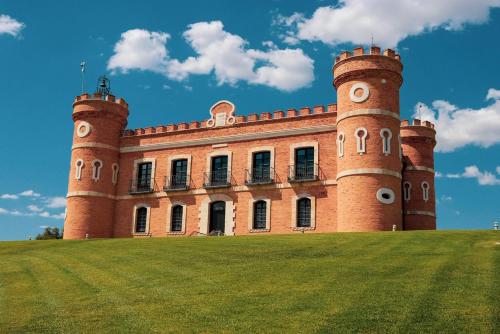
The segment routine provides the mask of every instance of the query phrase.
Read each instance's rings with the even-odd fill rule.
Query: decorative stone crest
[[[77,127],[77,136],[81,138],[82,138],[86,137],[89,134],[91,130],[91,126],[88,122],[84,121],[81,121]]]
[[[234,125],[236,121],[234,114],[235,110],[235,105],[229,101],[225,100],[221,100],[216,103],[210,108],[210,112],[211,118],[207,122],[207,127],[211,128],[214,127],[218,127],[225,126]]]

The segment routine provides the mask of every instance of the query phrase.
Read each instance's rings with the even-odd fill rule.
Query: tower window
[[[382,138],[382,151],[384,155],[390,155],[391,153],[391,143],[392,133],[390,129],[386,128],[382,129],[381,128],[380,135]]]
[[[421,185],[423,193],[423,199],[426,203],[429,199],[429,189],[430,187],[428,182],[424,181],[423,181]]]
[[[345,137],[344,133],[340,132],[337,137],[337,145],[338,157],[343,157],[344,155],[344,147]]]
[[[184,209],[182,205],[176,205],[172,207],[171,224],[170,232],[180,232],[182,231],[183,219],[183,213]]]
[[[267,218],[266,220],[267,210],[267,205],[266,201],[262,200],[260,200],[256,202],[255,201],[253,209],[254,211],[253,220],[253,224],[252,228],[256,230],[261,229],[266,229],[266,224]]]
[[[75,177],[77,180],[81,180],[82,172],[82,168],[84,167],[84,163],[82,159],[78,159],[75,164]]]
[[[366,144],[367,130],[364,128],[357,128],[355,131],[354,135],[355,135],[357,147],[357,152],[361,155],[365,153],[366,153]]]
[[[118,176],[119,168],[118,164],[114,163],[112,166],[112,184],[116,184],[118,180]]]
[[[100,179],[100,175],[103,164],[101,160],[94,160],[92,163],[92,179],[93,181],[97,181]]]
[[[141,208],[137,208],[136,213],[135,230],[134,228],[135,233],[146,233],[148,208],[144,207],[139,207]]]
[[[404,182],[403,186],[404,198],[405,201],[409,201],[411,198],[411,183],[409,182]]]
[[[311,227],[311,200],[308,198],[302,198],[297,201],[297,227]]]

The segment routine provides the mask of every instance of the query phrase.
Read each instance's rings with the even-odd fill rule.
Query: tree
[[[61,231],[60,231],[58,227],[50,228],[52,227],[46,227],[43,233],[41,233],[36,236],[36,240],[41,240],[58,239],[62,239],[63,235]]]

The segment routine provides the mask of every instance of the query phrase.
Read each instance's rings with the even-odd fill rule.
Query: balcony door
[[[218,201],[210,204],[210,217],[209,230],[209,234],[217,234],[225,232],[225,211],[226,203],[223,201]]]
[[[271,154],[268,150],[263,152],[258,152],[253,154],[252,182],[266,182],[270,180],[270,166]]]
[[[185,187],[187,183],[187,168],[188,160],[186,159],[181,159],[177,160],[174,160],[172,163],[171,184],[173,188]]]
[[[295,178],[300,180],[301,179],[309,179],[314,177],[314,147],[305,147],[296,149],[295,154]]]
[[[152,165],[152,163],[150,162],[146,162],[148,163],[141,163],[138,165],[137,184],[137,189],[140,190],[147,190],[151,188]]]
[[[210,180],[212,185],[222,185],[227,184],[228,180],[228,156],[217,156],[212,158],[211,165],[211,180]]]

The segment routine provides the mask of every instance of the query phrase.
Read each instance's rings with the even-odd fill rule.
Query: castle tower
[[[436,229],[435,195],[434,180],[435,175],[434,170],[434,158],[433,151],[436,144],[434,125],[427,121],[422,122],[416,118],[411,126],[407,120],[401,122],[401,129],[402,151],[404,156],[403,163],[403,186],[404,228],[406,230]]]
[[[67,211],[64,227],[64,239],[83,239],[87,236],[91,238],[111,237],[113,233],[114,210],[115,204],[114,198],[119,169],[119,145],[121,134],[127,124],[128,110],[128,104],[122,99],[117,99],[107,91],[103,93],[99,92],[92,95],[84,94],[75,98],[72,116],[74,123],[74,131],[68,190]]]
[[[338,113],[337,120],[337,201],[338,231],[369,231],[392,230],[394,224],[397,230],[402,230],[402,199],[401,195],[402,169],[399,138],[400,125],[399,110],[399,90],[402,83],[402,66],[399,56],[392,50],[386,50],[382,55],[379,47],[371,47],[370,54],[365,54],[363,48],[354,48],[354,53],[342,52],[333,66],[334,84],[337,90]]]

